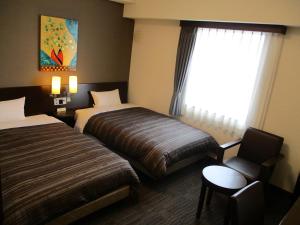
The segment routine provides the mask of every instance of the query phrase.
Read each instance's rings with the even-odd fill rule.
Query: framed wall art
[[[77,59],[77,53],[78,31],[78,22],[77,20],[46,16],[41,15],[40,40],[40,57],[39,62],[41,71],[76,71]]]

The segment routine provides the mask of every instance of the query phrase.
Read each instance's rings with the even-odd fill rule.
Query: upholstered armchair
[[[227,143],[220,146],[218,160],[223,161],[224,152],[228,149],[240,144],[239,150],[237,156],[231,158],[223,162],[224,165],[237,171],[244,175],[249,182],[259,180],[265,182],[267,182],[271,175],[277,162],[283,157],[280,153],[281,148],[283,144],[284,138],[261,130],[250,127],[246,131],[242,139]]]
[[[230,197],[229,218],[231,219],[232,225],[264,225],[264,198],[263,183],[257,181],[250,184],[239,191]]]
[[[292,196],[292,205],[300,196],[300,174],[299,172],[298,176],[294,190]]]

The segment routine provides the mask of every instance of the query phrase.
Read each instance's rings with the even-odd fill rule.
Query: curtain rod
[[[180,20],[180,26],[185,27],[189,26],[194,27],[212,28],[221,29],[243,30],[252,31],[268,32],[275,33],[286,34],[287,28],[286,26],[281,25],[261,24],[241,23],[218,22],[198,21],[186,21],[182,20],[181,22]]]

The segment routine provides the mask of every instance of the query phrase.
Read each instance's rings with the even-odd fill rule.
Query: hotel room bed
[[[129,104],[120,104],[120,105],[83,109],[76,111],[76,120],[75,129],[88,135],[91,135],[97,138],[108,147],[127,159],[138,169],[150,176],[154,178],[159,178],[190,164],[202,158],[210,152],[214,152],[218,148],[218,144],[212,136],[198,129],[196,129],[171,117],[140,107]]]
[[[51,117],[45,115],[31,116],[19,122],[0,122],[0,162],[1,174],[2,212],[3,224],[67,224],[90,213],[126,197],[138,186],[139,180],[129,163],[94,140],[76,132],[68,126]]]

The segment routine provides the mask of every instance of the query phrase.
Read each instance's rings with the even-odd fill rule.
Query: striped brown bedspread
[[[96,141],[81,134],[77,134],[70,128],[61,122],[52,124],[0,130],[0,157],[2,192],[4,220],[4,224],[43,224],[50,221],[54,218],[83,205],[104,195],[124,185],[131,185],[133,186],[138,184],[138,178],[128,162],[104,147],[100,145]]]
[[[92,135],[98,138],[103,143],[111,148],[124,154],[130,158],[136,160],[144,166],[151,175],[158,177],[165,175],[169,166],[181,160],[197,154],[198,153],[216,149],[218,145],[214,138],[208,134],[170,117],[141,107],[136,107],[101,113],[91,117],[84,128],[84,132]]]

